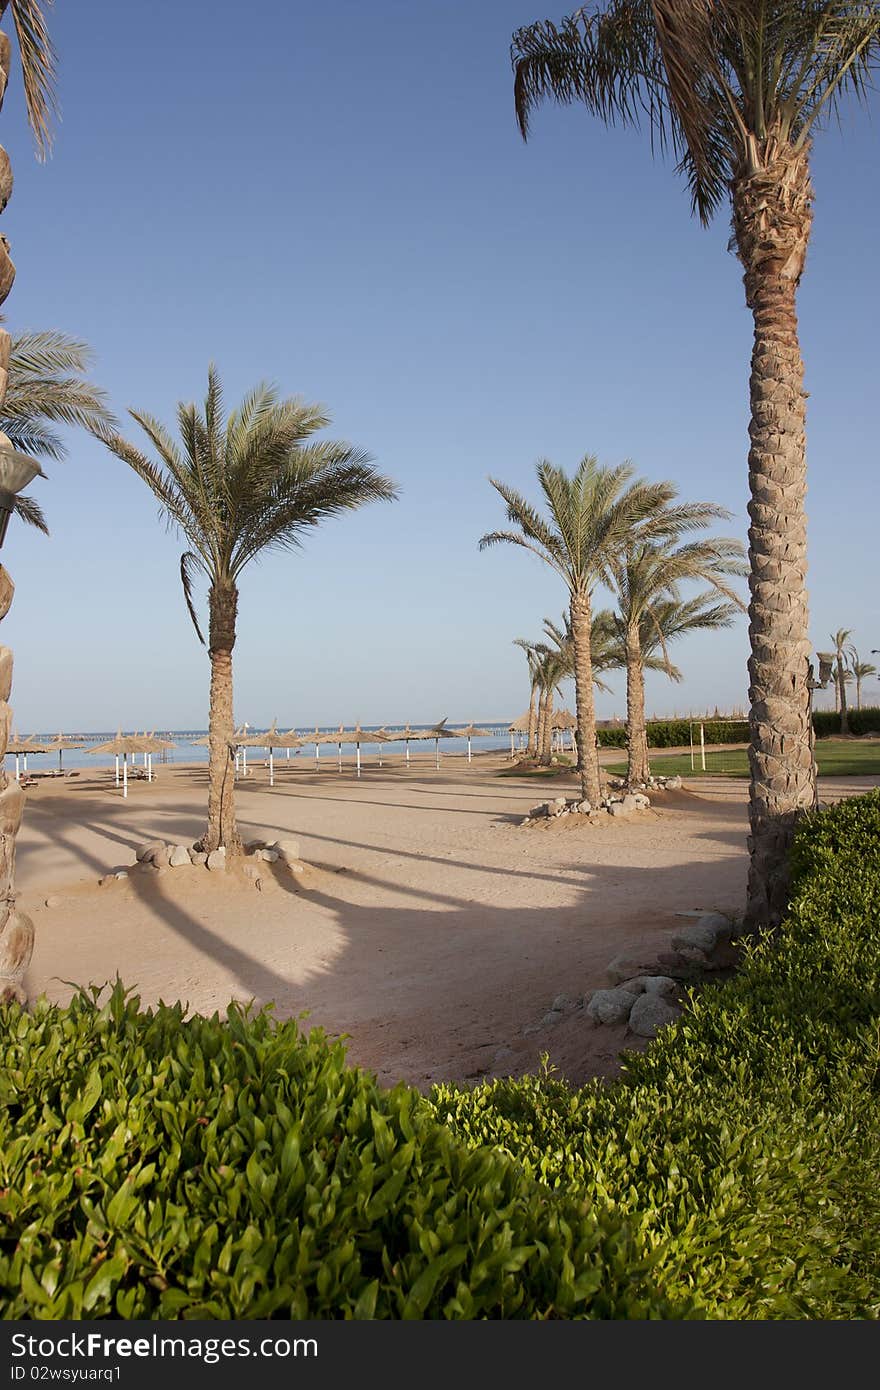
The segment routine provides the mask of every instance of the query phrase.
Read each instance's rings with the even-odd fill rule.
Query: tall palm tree
[[[850,668],[856,687],[856,694],[857,710],[861,710],[862,706],[861,699],[861,688],[863,680],[877,674],[877,668],[874,664],[862,660],[854,646],[851,650]]]
[[[619,664],[627,667],[628,727],[628,761],[627,780],[633,784],[646,782],[650,775],[650,763],[647,739],[647,725],[644,716],[644,672],[649,671],[663,672],[671,680],[678,683],[683,679],[680,669],[669,660],[668,645],[691,632],[729,627],[743,607],[740,601],[717,601],[717,591],[711,589],[686,599],[659,596],[641,614],[638,629],[638,657],[634,662],[631,628],[619,611],[603,610],[597,615],[597,625],[607,629],[609,651]],[[641,741],[637,744],[632,737],[632,705],[641,711]],[[636,689],[634,697],[630,693],[635,683]]]
[[[0,430],[7,435],[15,448],[36,458],[60,461],[67,455],[66,443],[53,427],[59,424],[89,430],[100,424],[113,425],[113,419],[105,404],[105,392],[85,378],[93,354],[88,345],[59,331],[24,332],[12,336],[8,366],[8,386],[0,407]],[[41,508],[34,498],[20,495],[15,498],[15,513],[24,521],[48,534],[48,528]]]
[[[523,27],[512,38],[516,113],[525,139],[532,111],[547,97],[563,103],[580,102],[606,123],[647,124],[660,147],[670,144],[690,188],[692,207],[705,225],[729,200],[733,211],[733,240],[744,269],[745,295],[755,326],[750,381],[750,744],[750,866],[747,916],[753,925],[778,923],[786,906],[789,883],[788,853],[795,821],[814,804],[815,772],[809,723],[809,644],[806,585],[805,454],[805,398],[796,313],[796,292],[803,270],[812,222],[811,145],[814,132],[836,112],[845,93],[863,97],[880,50],[880,4],[860,0],[594,0],[557,24],[548,21]]]
[[[208,648],[211,665],[209,729],[209,791],[208,822],[202,849],[239,849],[234,803],[234,735],[232,667],[240,578],[247,565],[273,549],[299,549],[305,532],[330,517],[378,500],[393,500],[395,486],[373,468],[367,455],[345,443],[312,439],[330,421],[322,409],[297,399],[280,399],[273,388],[261,384],[224,420],[221,383],[212,365],[203,412],[193,404],[178,404],[179,445],[160,421],[140,411],[128,412],[148,437],[158,463],[106,426],[94,431],[113,453],[130,466],[154,493],[168,522],[182,533],[189,547],[181,557],[180,572],[187,606],[200,641],[204,641],[194,605],[192,584],[198,575],[208,583]]]
[[[6,810],[4,817],[5,828],[0,835],[0,1002],[9,997],[24,998],[22,982],[33,948],[33,924],[27,916],[15,908],[14,873],[16,836],[21,814],[20,796],[9,784],[3,767],[10,717],[8,698],[11,692],[12,652],[5,646],[0,649],[0,777],[0,791]],[[9,13],[16,36],[22,73],[27,118],[36,142],[38,157],[45,157],[51,145],[51,126],[55,108],[55,56],[38,0],[0,0],[0,23]],[[16,276],[6,237],[0,233],[0,305],[7,299]],[[0,214],[5,208],[12,193],[13,181],[11,162],[5,149],[0,145]],[[0,29],[0,108],[5,94],[11,68],[12,44],[7,34]],[[7,388],[11,341],[6,329],[0,329],[0,407]],[[9,611],[14,591],[12,580],[0,565],[0,620]]]
[[[710,598],[725,597],[729,610],[746,607],[730,587],[729,578],[749,573],[742,562],[745,550],[738,541],[727,538],[700,539],[683,542],[676,536],[654,541],[633,540],[612,562],[610,569],[624,635],[627,677],[627,699],[628,781],[642,784],[649,775],[645,718],[642,631],[652,626],[654,605],[665,599],[680,600],[680,585],[693,581],[710,586],[691,610],[692,626],[721,626],[720,611],[715,613],[716,621],[698,622],[698,614],[708,615]],[[700,527],[710,520],[728,516],[724,509],[703,503],[692,506],[692,525]],[[658,643],[666,650],[663,629],[657,626]],[[726,620],[732,621],[732,610]]]
[[[850,642],[851,630],[841,629],[831,635],[833,646],[834,674],[838,711],[840,716],[840,736],[848,736],[850,732],[849,725],[846,686],[853,678],[849,664],[855,650]]]
[[[481,550],[499,543],[511,543],[534,552],[562,579],[569,593],[569,620],[574,651],[578,758],[583,798],[597,806],[601,798],[595,731],[595,714],[591,652],[592,596],[595,586],[607,577],[612,560],[636,532],[649,536],[668,534],[676,509],[670,505],[676,491],[670,483],[649,484],[643,480],[633,482],[634,470],[629,463],[612,468],[600,466],[595,456],[585,456],[571,477],[545,459],[536,464],[536,475],[550,519],[546,519],[518,492],[496,479],[489,479],[506,503],[508,520],[519,529],[490,532],[479,541]]]
[[[560,626],[548,618],[544,618],[543,629],[549,641],[539,645],[538,650],[547,652],[552,655],[558,666],[558,680],[573,679],[575,674],[575,652],[569,615],[563,613]],[[590,649],[593,684],[597,690],[608,693],[610,687],[601,679],[601,673],[621,666],[618,655],[603,623],[599,621],[598,615],[593,615],[591,622]],[[552,718],[549,733],[552,740]],[[578,758],[577,771],[581,770]]]

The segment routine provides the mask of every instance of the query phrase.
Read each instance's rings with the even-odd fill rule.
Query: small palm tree
[[[681,603],[680,586],[685,583],[696,582],[711,586],[690,609],[691,627],[727,625],[736,607],[746,608],[727,582],[734,576],[744,577],[749,572],[742,562],[745,552],[740,542],[727,538],[702,539],[683,542],[675,535],[656,541],[636,540],[611,562],[611,574],[625,640],[627,683],[628,782],[644,783],[649,775],[644,697],[643,631],[656,623],[653,613],[657,604],[668,599]],[[699,529],[711,520],[725,518],[729,515],[721,508],[706,502],[678,509],[690,527]],[[720,623],[720,610],[711,609],[709,601],[721,595],[727,600],[726,623]],[[658,623],[656,629],[659,646],[665,651],[665,636]]]
[[[522,495],[498,480],[489,479],[506,503],[508,520],[520,529],[489,532],[479,541],[481,550],[499,543],[511,543],[536,553],[563,581],[569,593],[569,621],[574,652],[578,758],[582,796],[596,806],[601,799],[596,742],[591,650],[592,594],[597,584],[607,577],[613,559],[637,532],[646,538],[669,533],[676,510],[671,504],[676,491],[670,483],[649,484],[643,480],[636,481],[633,466],[601,467],[595,456],[586,455],[571,478],[545,459],[536,465],[537,478],[549,516],[545,518]]]
[[[23,332],[11,337],[7,390],[0,406],[0,427],[16,449],[35,458],[61,461],[68,451],[65,442],[53,427],[59,424],[91,430],[100,425],[112,425],[114,421],[105,404],[105,392],[84,378],[93,354],[86,344],[58,331]],[[42,510],[34,498],[20,495],[15,498],[15,512],[24,521],[48,534],[48,529]]]
[[[628,763],[627,778],[630,783],[644,783],[651,774],[644,709],[644,672],[649,671],[663,672],[670,680],[679,683],[683,678],[680,669],[671,663],[667,649],[671,643],[692,632],[730,627],[743,607],[740,601],[717,601],[717,592],[713,589],[687,599],[659,597],[640,615],[638,637],[638,659],[633,663],[633,642],[630,626],[617,611],[603,610],[597,617],[597,625],[606,629],[609,652],[620,666],[627,666],[628,722]],[[641,743],[637,745],[632,736],[631,704],[641,711]],[[634,698],[630,694],[633,683],[637,686]]]
[[[852,679],[849,663],[855,650],[850,642],[851,630],[841,629],[831,635],[833,653],[837,706],[840,717],[840,736],[848,736],[850,732],[848,714],[846,686]]]
[[[396,494],[392,483],[373,468],[367,456],[347,443],[313,440],[313,436],[330,423],[322,408],[297,399],[280,399],[273,388],[261,384],[224,420],[221,384],[215,368],[210,367],[204,411],[183,402],[178,407],[179,445],[154,417],[133,410],[128,413],[143,430],[160,461],[156,462],[106,426],[95,430],[98,437],[144,481],[157,498],[167,521],[184,535],[189,547],[181,557],[180,571],[187,606],[200,641],[204,642],[193,600],[192,583],[199,574],[208,584],[208,647],[211,664],[209,731],[209,791],[208,822],[202,849],[239,849],[234,803],[234,732],[232,666],[240,578],[247,565],[273,549],[298,549],[306,532],[330,517],[378,500],[392,500]]]
[[[806,429],[804,372],[798,337],[796,298],[810,238],[814,200],[809,167],[813,134],[836,114],[846,93],[865,96],[880,52],[880,4],[867,0],[591,0],[558,24],[548,21],[523,27],[512,38],[516,113],[525,139],[531,114],[545,99],[582,104],[607,124],[648,125],[657,149],[671,146],[689,186],[693,209],[705,225],[729,202],[733,212],[733,241],[744,269],[745,295],[754,327],[750,383],[750,663],[750,867],[747,916],[752,925],[778,923],[789,898],[789,850],[796,820],[816,801],[810,721],[809,642],[806,584]]]
[[[873,663],[862,661],[856,649],[851,647],[850,670],[856,686],[856,696],[857,710],[860,711],[862,707],[861,693],[862,681],[877,674],[877,668]]]
[[[525,653],[528,666],[530,686],[530,697],[528,719],[527,744],[527,753],[530,757],[536,752],[537,712],[536,708],[539,685],[539,671],[540,661],[534,644],[524,639],[514,639],[514,644],[520,647]]]

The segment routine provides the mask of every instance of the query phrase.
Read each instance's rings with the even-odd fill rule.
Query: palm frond
[[[198,620],[193,601],[192,585],[196,570],[200,569],[204,571],[204,562],[195,552],[189,551],[182,554],[180,562],[180,575],[186,603],[195,630],[201,644],[206,645]]]
[[[49,535],[49,529],[44,514],[40,505],[36,500],[28,495],[19,494],[14,497],[14,513],[25,523],[39,530],[45,535]]]
[[[36,141],[38,158],[45,159],[52,147],[52,122],[58,113],[56,90],[56,54],[50,39],[43,11],[51,4],[53,0],[8,0],[17,39],[21,64],[28,121]]]

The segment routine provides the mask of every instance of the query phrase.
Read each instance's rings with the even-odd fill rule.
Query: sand
[[[621,1047],[640,1044],[620,1028],[594,1028],[579,1011],[533,1033],[557,995],[582,996],[604,985],[607,962],[622,949],[665,949],[683,914],[704,911],[742,912],[746,879],[746,783],[698,778],[683,791],[656,796],[654,807],[637,818],[588,828],[570,821],[522,830],[518,821],[534,802],[574,789],[574,780],[499,779],[503,756],[444,756],[439,773],[431,763],[367,765],[363,775],[279,759],[273,789],[261,764],[237,788],[237,804],[243,839],[298,837],[306,867],[300,875],[265,863],[260,890],[242,876],[196,869],[132,869],[136,846],[153,839],[191,844],[205,828],[207,768],[162,766],[153,785],[135,781],[124,801],[107,773],[43,780],[29,790],[17,857],[17,889],[36,926],[36,946],[26,984],[31,997],[69,998],[71,984],[102,983],[118,975],[147,1002],[184,1000],[196,1012],[223,1011],[230,999],[271,1001],[281,1016],[308,1014],[307,1024],[347,1038],[349,1057],[389,1084],[402,1080],[425,1088],[434,1081],[533,1071],[544,1054],[573,1083],[617,1070]],[[855,778],[821,783],[824,800],[865,790],[879,779]],[[97,879],[120,867],[132,870],[128,878],[100,888]]]

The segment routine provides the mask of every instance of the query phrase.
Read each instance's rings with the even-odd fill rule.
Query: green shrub
[[[856,736],[871,733],[880,733],[880,707],[867,707],[861,710],[851,709],[847,712],[850,732]],[[817,737],[834,737],[840,734],[840,715],[832,711],[815,711],[813,715],[813,725]]]
[[[697,995],[679,1025],[665,1031],[643,1056],[632,1055],[619,1082],[572,1091],[551,1077],[495,1082],[469,1090],[441,1085],[431,1094],[436,1113],[468,1144],[494,1144],[552,1187],[606,1202],[635,1226],[655,1258],[659,1285],[673,1301],[688,1293],[705,1316],[716,1318],[874,1318],[880,1314],[880,1194],[880,1110],[877,1081],[880,990],[880,792],[805,819],[798,832],[793,859],[795,888],[789,916],[779,934],[749,946],[736,979]]]
[[[689,746],[692,734],[699,741],[699,720],[693,721],[686,719],[651,720],[647,724],[647,736],[649,747],[664,748]],[[714,720],[703,720],[705,742],[709,744],[732,744],[748,742],[749,733],[747,720],[728,723]],[[597,737],[600,747],[625,748],[627,739],[626,726],[597,729]]]
[[[688,1312],[689,1300],[666,1300],[624,1221],[602,1205],[594,1211],[569,1193],[550,1193],[503,1154],[463,1146],[435,1121],[421,1095],[409,1089],[380,1090],[371,1075],[345,1066],[343,1049],[316,1031],[304,1038],[294,1022],[276,1024],[269,1014],[230,1008],[227,1019],[186,1018],[180,1006],[144,1010],[118,986],[102,1008],[83,993],[64,1009],[41,1003],[32,1015],[11,1007],[3,1010],[0,1046],[0,1295],[5,1318],[536,1317],[644,1317]]]

